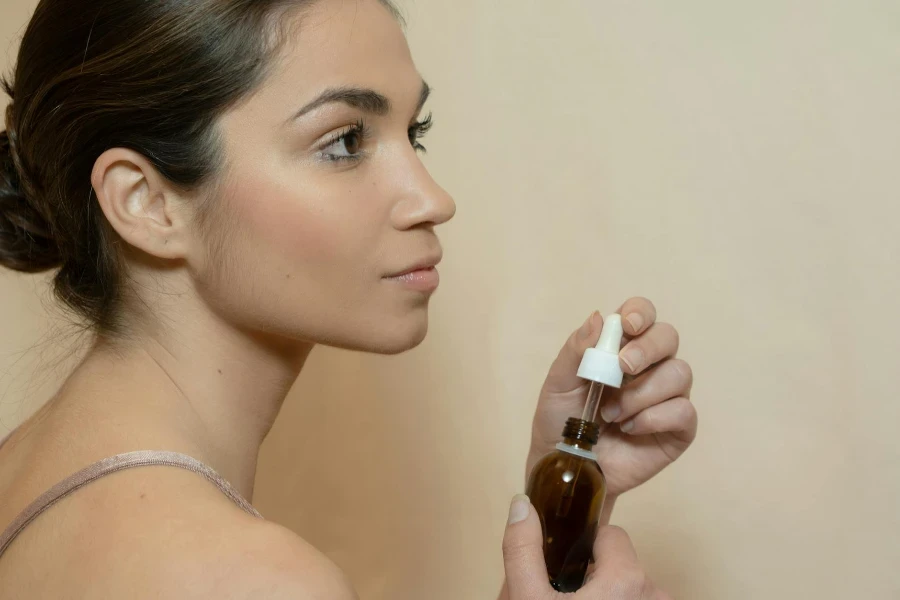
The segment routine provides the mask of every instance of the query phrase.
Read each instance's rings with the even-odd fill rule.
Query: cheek
[[[317,168],[295,169],[274,159],[246,165],[239,171],[233,168],[220,194],[208,227],[206,260],[196,266],[195,275],[203,300],[225,320],[253,330],[290,338],[357,350],[390,353],[401,352],[419,344],[427,329],[427,299],[386,284],[383,279],[388,270],[397,268],[404,249],[392,219],[393,188],[359,174],[346,177]]]
[[[378,243],[379,227],[376,214],[367,214],[353,196],[352,191],[330,189],[326,186],[293,186],[275,183],[262,177],[245,178],[233,191],[230,202],[233,214],[241,225],[242,237],[250,246],[258,267],[267,270],[280,269],[282,277],[289,275],[302,277],[304,273],[318,277],[333,269],[343,271],[364,269]]]
[[[229,315],[229,319],[253,327],[296,337],[326,341],[342,336],[341,327],[358,328],[384,309],[376,299],[384,286],[381,281],[385,243],[390,237],[390,206],[373,195],[370,185],[364,198],[361,190],[337,185],[328,180],[302,184],[286,184],[263,170],[240,177],[232,177],[217,208],[220,216],[210,230],[210,260],[201,278],[207,300]]]

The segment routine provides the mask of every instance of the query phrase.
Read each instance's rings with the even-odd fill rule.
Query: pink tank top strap
[[[97,462],[68,477],[51,488],[31,503],[0,535],[0,556],[24,528],[42,513],[60,500],[82,487],[106,475],[129,468],[154,465],[179,467],[199,474],[215,485],[224,494],[241,509],[254,517],[262,518],[259,512],[245,499],[223,478],[205,464],[187,455],[166,451],[136,451],[113,456]],[[0,443],[0,448],[6,440]]]
[[[6,435],[1,441],[0,439],[0,449],[1,449],[12,434],[13,433],[12,431]]]

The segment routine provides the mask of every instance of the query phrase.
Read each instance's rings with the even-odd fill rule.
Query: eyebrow
[[[372,89],[356,87],[337,87],[327,89],[315,99],[306,105],[293,115],[292,120],[298,119],[318,108],[325,105],[335,103],[342,103],[347,105],[378,116],[385,116],[390,113],[392,105],[389,99],[382,94]],[[431,93],[431,89],[427,83],[423,81],[416,113],[420,112]]]

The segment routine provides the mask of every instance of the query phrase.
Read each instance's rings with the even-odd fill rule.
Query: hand
[[[647,481],[677,459],[694,440],[697,428],[697,413],[689,399],[693,380],[691,369],[687,362],[675,358],[679,344],[678,332],[669,324],[656,322],[656,309],[650,301],[642,298],[632,298],[620,307],[627,342],[620,353],[620,363],[626,376],[621,390],[607,387],[602,397],[601,416],[608,425],[601,429],[600,439],[594,450],[607,480],[610,507],[617,496]],[[595,312],[582,327],[571,335],[551,367],[541,392],[533,423],[532,442],[528,457],[526,475],[530,472],[540,458],[553,451],[568,417],[581,416],[590,383],[576,376],[585,349],[597,344],[602,328],[603,318]]]
[[[511,505],[509,521],[503,541],[503,548],[506,582],[500,596],[500,600],[557,600],[569,595],[574,600],[671,600],[671,596],[655,587],[639,564],[635,550],[627,534],[619,528],[607,526],[599,528],[593,549],[595,563],[588,573],[584,586],[572,595],[556,592],[550,585],[542,549],[543,543],[541,527],[538,515],[526,497],[517,496]]]

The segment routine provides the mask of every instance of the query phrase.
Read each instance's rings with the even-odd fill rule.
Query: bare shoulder
[[[148,575],[158,584],[146,586],[147,598],[170,597],[240,600],[262,598],[277,600],[359,600],[345,574],[327,557],[291,530],[276,523],[252,517],[213,496],[206,508],[207,517],[195,517],[179,532],[160,530],[159,534],[149,533],[155,539],[150,543],[157,548],[151,554],[159,558],[148,562]]]
[[[183,523],[177,533],[160,521],[147,523],[141,527],[147,540],[140,553],[146,557],[139,574],[123,569],[122,587],[131,589],[129,597],[138,599],[145,598],[176,597],[203,600],[247,600],[261,598],[277,600],[359,600],[345,574],[327,557],[292,531],[276,523],[255,518],[225,506],[208,506],[208,517]],[[141,581],[142,594],[134,596],[135,581]]]
[[[231,575],[225,575],[222,580],[225,586],[209,598],[267,598],[275,600],[359,600],[346,576],[332,561],[295,533],[275,523],[260,521],[244,539],[244,550],[236,555],[229,553],[224,562],[232,566]]]
[[[194,474],[173,469],[148,469],[114,474],[92,483],[63,501],[29,525],[0,561],[0,599],[26,597],[15,592],[28,590],[32,597],[131,598],[137,600],[156,598],[187,598],[201,600],[239,600],[261,598],[276,600],[358,600],[346,576],[332,561],[289,529],[243,512],[209,483]]]

